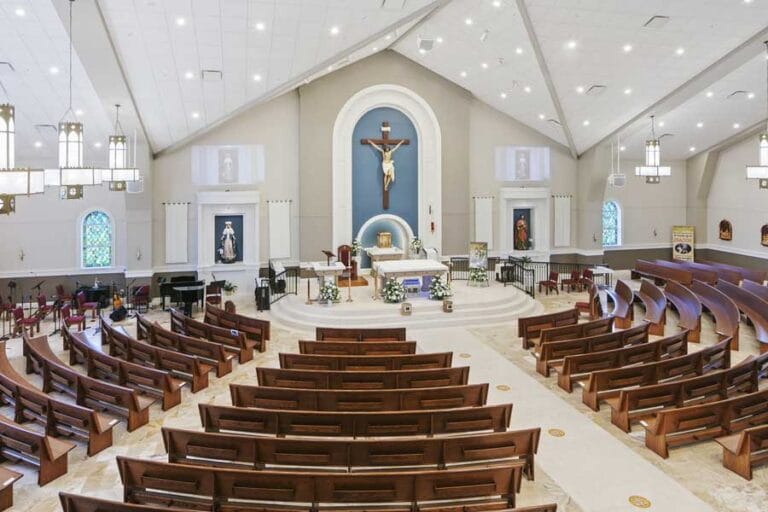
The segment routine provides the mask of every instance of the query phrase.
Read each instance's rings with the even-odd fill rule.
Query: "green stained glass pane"
[[[603,246],[615,246],[619,244],[619,216],[618,205],[614,202],[610,201],[604,203],[602,211],[603,239]]]
[[[112,225],[110,219],[107,214],[101,211],[93,211],[86,216],[83,222],[82,236],[83,266],[87,268],[108,267],[112,265]]]

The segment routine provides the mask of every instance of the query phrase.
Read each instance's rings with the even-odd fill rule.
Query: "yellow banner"
[[[694,226],[672,226],[672,256],[674,260],[687,261],[694,261]]]

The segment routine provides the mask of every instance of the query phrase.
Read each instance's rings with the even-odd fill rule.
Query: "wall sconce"
[[[23,262],[25,257],[25,253],[23,249],[20,249],[19,252],[19,260]]]
[[[140,247],[138,247],[136,253],[136,260],[139,261],[140,261],[142,257],[142,253]]]
[[[653,228],[653,236],[656,237],[657,237],[658,234],[656,228]]]
[[[597,240],[597,237],[595,233],[593,233],[592,239],[596,244]]]

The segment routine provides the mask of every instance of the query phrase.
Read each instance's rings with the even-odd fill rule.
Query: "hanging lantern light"
[[[768,189],[768,127],[765,132],[761,133],[759,137],[759,165],[750,165],[746,167],[746,179],[757,179],[760,189]],[[768,41],[766,41],[766,86],[768,89]],[[766,100],[766,110],[768,113],[768,94]]]
[[[667,166],[661,166],[661,154],[660,141],[655,135],[655,129],[654,116],[651,116],[651,139],[646,140],[644,159],[644,165],[635,167],[635,174],[646,178],[646,184],[659,184],[661,181],[661,177],[666,177],[671,176],[671,167]]]
[[[15,110],[12,104],[0,104],[0,214],[9,214],[15,211],[16,195],[30,195],[44,192],[44,174],[42,170],[36,170],[15,167]]]
[[[140,180],[140,173],[138,169],[129,167],[128,162],[128,140],[123,131],[119,119],[119,111],[120,105],[116,104],[115,133],[110,136],[108,142],[108,155],[109,169],[102,169],[102,180],[109,183],[110,190],[115,191],[126,191],[126,182],[134,182]]]

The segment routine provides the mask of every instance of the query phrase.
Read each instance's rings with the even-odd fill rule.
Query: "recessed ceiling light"
[[[102,144],[101,142],[96,142],[93,144],[94,148],[101,148]]]
[[[747,94],[747,98],[749,99],[753,99],[755,96],[756,95],[752,92],[751,92]]]
[[[577,86],[576,88],[576,92],[579,94],[583,94],[585,90],[586,89],[582,86]]]
[[[753,0],[744,0],[744,4],[745,3],[749,4],[752,3]]]
[[[566,42],[565,46],[569,49],[575,49],[577,45],[577,43],[575,40],[571,40],[567,42]]]
[[[82,109],[76,109],[75,111],[75,115],[78,116],[82,116],[84,113]]]
[[[521,47],[517,47],[515,50],[515,52],[518,56],[519,55],[523,54],[523,49]]]
[[[444,39],[440,36],[439,35],[436,39],[436,42],[440,44],[444,42]]]
[[[473,25],[473,21],[472,18],[466,18],[464,21],[466,25]]]
[[[25,9],[19,7],[14,10],[15,14],[20,17],[24,17],[26,14],[26,13]]]
[[[55,75],[59,73],[59,68],[55,66],[51,66],[49,69],[49,73],[53,75]]]
[[[507,98],[507,94],[506,92],[502,92],[501,91],[500,96],[502,99],[506,99]]]
[[[373,52],[377,52],[379,48],[377,46],[373,46],[375,47],[372,47],[371,51]]]
[[[733,126],[734,129],[739,129],[740,127],[740,123],[734,123]]]
[[[665,121],[659,121],[658,124],[661,128],[662,127],[665,125]]]
[[[467,72],[465,71],[461,71],[460,74],[460,76],[464,78],[465,77],[467,76]]]
[[[41,141],[35,141],[34,143],[34,147],[36,148],[40,148],[44,145],[43,144]]]
[[[696,125],[697,128],[702,128],[704,125],[704,123],[702,122],[698,122]]]
[[[256,22],[255,27],[256,30],[259,31],[264,31],[266,27],[265,23],[263,22]]]
[[[694,146],[690,146],[692,147],[689,147],[689,151],[691,152],[695,152],[696,148]]]
[[[200,116],[201,115],[197,112],[193,112],[192,111],[191,116],[194,119],[198,119]]]
[[[582,123],[583,126],[588,126],[590,125],[590,121],[588,120],[584,120]]]
[[[715,94],[711,91],[707,91],[706,93],[706,97],[708,98],[712,98],[714,95]]]
[[[632,89],[631,88],[627,88],[623,91],[625,95],[630,95],[632,93]]]
[[[484,69],[488,69],[488,64],[486,62],[482,62],[484,63],[481,63],[481,67]]]
[[[679,56],[684,54],[685,53],[685,49],[681,47],[678,47],[675,51],[675,53]]]
[[[633,46],[630,44],[625,44],[622,48],[625,53],[628,53],[632,51],[633,50]]]
[[[338,26],[332,26],[330,30],[330,34],[334,36],[339,34],[340,30]]]
[[[423,55],[427,53],[426,49],[422,48],[419,48],[419,53]]]
[[[333,71],[334,67],[333,69],[333,65],[329,65],[327,68],[327,71]]]
[[[501,7],[501,0],[494,0],[492,3],[493,6],[499,8],[497,7]]]
[[[191,71],[186,71],[184,77],[188,80],[190,80],[194,78],[194,73]]]
[[[177,26],[185,26],[186,24],[186,19],[183,17],[177,17],[175,21]]]
[[[529,93],[531,92],[531,87],[529,86],[525,86],[524,88],[524,92]]]
[[[545,114],[539,114],[538,117],[540,120],[544,120],[546,118]]]
[[[391,40],[392,36],[391,34],[387,34],[385,37],[385,40]]]
[[[262,80],[262,76],[259,74],[254,74],[253,76],[253,80],[257,82],[260,82]]]
[[[622,146],[624,145],[620,146],[619,150],[622,151],[622,152],[626,150],[626,146]]]

